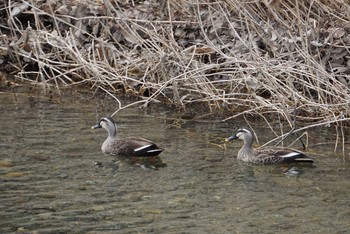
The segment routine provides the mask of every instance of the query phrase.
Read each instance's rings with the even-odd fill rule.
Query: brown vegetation
[[[285,0],[241,1],[233,0],[219,1],[155,0],[143,1],[39,0],[30,1],[11,0],[0,3],[1,47],[2,68],[22,79],[56,85],[90,84],[91,89],[99,89],[114,97],[120,91],[134,94],[143,98],[134,104],[145,105],[155,99],[185,108],[198,103],[208,112],[214,114],[219,111],[229,113],[229,119],[249,114],[265,117],[269,114],[276,114],[293,126],[295,119],[311,122],[308,127],[335,123],[341,125],[350,119],[350,12],[350,1],[314,0]]]

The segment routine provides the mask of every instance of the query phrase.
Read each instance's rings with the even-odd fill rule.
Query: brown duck
[[[258,164],[263,164],[286,163],[311,163],[315,162],[304,153],[300,151],[294,149],[283,147],[268,147],[252,148],[253,140],[253,136],[250,130],[242,127],[238,129],[237,133],[224,140],[229,141],[237,139],[243,140],[244,143],[242,148],[239,151],[237,157],[240,160],[251,163]]]
[[[104,142],[101,147],[102,152],[106,154],[118,155],[122,156],[133,157],[145,157],[156,156],[160,154],[164,149],[159,148],[156,144],[149,140],[143,138],[135,137],[130,137],[122,139],[117,138],[117,126],[114,120],[110,117],[102,117],[96,125],[91,128],[93,129],[102,128],[106,129],[108,133],[108,137]]]

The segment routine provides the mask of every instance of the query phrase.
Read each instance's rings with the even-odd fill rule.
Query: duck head
[[[91,127],[92,129],[103,128],[107,130],[109,134],[109,136],[113,136],[112,137],[116,136],[117,125],[116,124],[114,120],[110,117],[102,117],[99,122],[95,125]]]
[[[254,139],[253,138],[251,131],[249,129],[242,127],[240,128],[239,128],[237,132],[233,135],[225,139],[226,142],[238,139],[245,141],[250,140]]]

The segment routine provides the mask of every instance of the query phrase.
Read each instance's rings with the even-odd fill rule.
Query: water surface
[[[240,146],[240,142],[232,142],[226,151],[215,144],[222,144],[222,139],[229,136],[238,125],[208,121],[175,121],[177,114],[165,109],[149,108],[146,112],[136,108],[123,110],[115,116],[119,126],[118,133],[122,136],[142,136],[157,142],[166,149],[160,156],[164,166],[156,169],[133,164],[126,160],[103,155],[99,149],[107,133],[103,130],[89,129],[101,116],[112,113],[116,108],[116,103],[109,101],[104,105],[90,95],[56,98],[49,95],[29,94],[20,90],[12,91],[7,90],[0,94],[1,110],[0,120],[1,124],[0,189],[0,233],[23,232],[56,233],[78,232],[83,233],[275,233],[346,233],[350,228],[350,178],[349,163],[345,162],[342,156],[336,156],[333,151],[334,132],[329,129],[321,128],[314,132],[309,132],[309,150],[316,155],[315,167],[302,168],[299,176],[285,176],[280,166],[253,166],[238,162],[234,156]],[[271,135],[261,122],[255,124],[260,143],[266,142]]]

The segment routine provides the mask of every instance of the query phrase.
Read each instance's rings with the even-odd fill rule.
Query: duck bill
[[[103,127],[99,124],[97,124],[91,127],[93,129],[101,128]]]
[[[239,138],[235,135],[233,135],[225,139],[226,142],[238,139]]]

